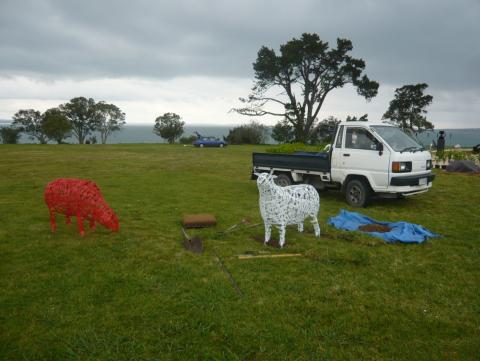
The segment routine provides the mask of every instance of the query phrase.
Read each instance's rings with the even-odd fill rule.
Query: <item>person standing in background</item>
[[[445,132],[440,130],[439,135],[437,142],[437,153],[443,153],[445,146]]]

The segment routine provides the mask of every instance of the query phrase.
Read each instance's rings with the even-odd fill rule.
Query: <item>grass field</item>
[[[215,233],[247,218],[259,223],[258,194],[255,182],[250,181],[251,153],[266,147],[233,146],[223,149],[197,149],[189,147],[161,145],[110,145],[81,146],[1,145],[0,150],[0,360],[478,360],[480,353],[480,177],[438,172],[432,191],[405,200],[378,200],[362,212],[379,220],[415,222],[443,236],[419,245],[389,245],[380,240],[354,232],[340,232],[325,224],[328,218],[347,206],[340,192],[321,192],[321,239],[314,238],[310,224],[302,235],[293,228],[288,228],[286,247],[282,250],[263,246],[251,238],[263,235],[263,227],[244,229],[221,237]],[[68,227],[61,218],[56,235],[50,234],[48,212],[43,200],[45,183],[60,177],[90,178],[99,185],[106,200],[119,216],[121,227],[118,234],[101,227],[81,238],[74,225]],[[179,221],[183,213],[213,212],[220,223],[216,228],[190,232],[205,239],[205,252],[197,256],[183,249]],[[246,253],[303,253],[305,257],[238,260],[237,255]],[[238,294],[217,261],[216,254],[234,277],[242,293]]]

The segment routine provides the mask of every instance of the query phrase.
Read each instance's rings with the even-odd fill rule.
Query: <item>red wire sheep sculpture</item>
[[[52,232],[56,231],[55,213],[66,215],[66,223],[71,224],[71,216],[77,216],[78,229],[81,236],[85,234],[83,223],[85,219],[89,221],[90,229],[95,229],[95,223],[97,222],[114,231],[118,231],[119,227],[119,221],[113,210],[109,207],[102,196],[99,188],[94,182],[87,180],[62,178],[48,183],[46,187],[44,197],[50,213],[50,223]]]

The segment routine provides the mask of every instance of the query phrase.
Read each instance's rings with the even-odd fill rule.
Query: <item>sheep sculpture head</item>
[[[297,224],[299,232],[303,232],[303,223],[306,218],[310,218],[314,228],[316,237],[320,237],[320,229],[317,218],[320,205],[320,201],[318,193],[314,187],[306,184],[281,187],[275,184],[274,179],[277,177],[271,173],[254,173],[257,177],[257,184],[260,196],[259,201],[260,212],[265,224],[265,245],[269,241],[271,234],[271,228],[273,224],[278,227],[280,231],[279,243],[282,248],[285,240],[286,225]]]
[[[277,176],[272,174],[273,173],[254,173],[257,177],[257,186],[259,187],[264,186],[268,184],[274,184],[274,179],[278,177]]]

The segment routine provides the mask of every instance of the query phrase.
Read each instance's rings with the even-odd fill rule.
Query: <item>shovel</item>
[[[182,226],[182,231],[185,237],[185,239],[183,243],[185,249],[189,250],[193,253],[199,254],[203,252],[203,239],[200,239],[202,238],[196,236],[192,237],[189,236],[183,227]]]

